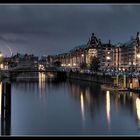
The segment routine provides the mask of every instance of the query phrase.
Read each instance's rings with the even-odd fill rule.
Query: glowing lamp
[[[137,57],[140,58],[140,52],[138,55],[137,53]]]
[[[108,60],[112,59],[108,56],[105,58]]]

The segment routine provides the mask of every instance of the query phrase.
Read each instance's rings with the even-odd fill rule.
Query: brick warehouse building
[[[49,57],[49,61],[51,58],[51,63],[55,62],[56,61],[60,61],[62,65],[62,66],[67,67],[75,68],[79,68],[81,63],[86,63],[88,67],[89,66],[93,58],[96,57],[99,59],[100,63],[100,69],[103,70],[110,68],[111,69],[123,69],[128,70],[132,69],[136,71],[136,70],[140,70],[140,34],[138,31],[136,37],[137,38],[131,38],[128,42],[124,43],[119,43],[115,45],[111,44],[111,43],[110,39],[108,43],[102,43],[100,38],[98,38],[93,32],[92,34],[87,43],[87,44],[80,45],[75,47],[68,52],[66,53],[50,56]]]

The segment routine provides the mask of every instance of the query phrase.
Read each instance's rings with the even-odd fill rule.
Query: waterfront
[[[99,84],[96,84],[92,82],[88,82],[75,80],[69,80],[61,82],[55,81],[47,81],[43,78],[40,78],[39,82],[16,82],[12,83],[11,100],[11,135],[140,135],[140,99],[137,94],[125,92],[121,93],[116,93],[108,91],[102,91]]]

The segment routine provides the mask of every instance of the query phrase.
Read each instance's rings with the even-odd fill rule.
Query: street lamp
[[[106,59],[109,60],[112,58],[109,56],[107,56]]]
[[[108,54],[110,54],[109,50],[107,53]]]
[[[76,66],[76,63],[73,63],[73,66]]]
[[[138,53],[137,56],[137,58],[140,58],[140,53]]]

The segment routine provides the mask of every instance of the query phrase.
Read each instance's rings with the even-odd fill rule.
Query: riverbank
[[[70,79],[84,80],[85,81],[94,82],[102,84],[113,84],[114,80],[111,76],[107,75],[106,76],[95,74],[90,74],[82,73],[71,72],[67,73],[67,78]]]
[[[116,77],[118,76],[115,77],[108,75],[95,74],[89,74],[74,72],[71,72],[67,73],[67,78],[70,79],[84,80],[85,81],[93,82],[106,85],[107,88],[110,87],[113,89],[115,88],[112,87],[116,87],[115,89],[123,90],[130,89],[139,88],[139,80],[136,78],[132,78],[124,76],[120,76]]]

